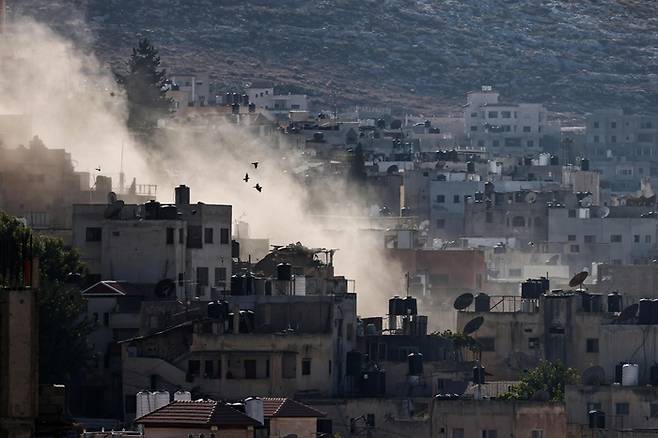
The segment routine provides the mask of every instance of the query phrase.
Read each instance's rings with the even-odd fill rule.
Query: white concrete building
[[[209,300],[230,289],[231,263],[231,205],[189,204],[189,188],[181,186],[177,189],[175,205],[161,205],[154,201],[141,205],[104,204],[74,205],[73,218],[73,245],[80,250],[82,260],[93,274],[97,275],[99,280],[112,280],[143,284],[155,284],[166,279],[174,281],[178,298]]]
[[[174,91],[181,91],[187,93],[188,101],[188,105],[193,106],[205,106],[215,98],[211,99],[208,74],[190,73],[180,73],[171,75],[170,79]]]
[[[288,95],[275,95],[273,87],[270,87],[258,85],[247,88],[246,93],[249,97],[249,101],[255,104],[259,108],[263,108],[274,114],[283,114],[288,115],[290,111],[308,111],[308,99],[306,95],[286,94]]]
[[[468,146],[475,148],[484,148],[494,155],[514,155],[535,154],[542,150],[543,139],[548,135],[552,134],[559,138],[559,126],[549,123],[547,119],[547,111],[542,104],[516,103],[504,103],[499,100],[499,93],[492,91],[490,87],[483,87],[481,92],[468,92],[467,97],[467,103],[464,108],[464,120],[465,132]]]

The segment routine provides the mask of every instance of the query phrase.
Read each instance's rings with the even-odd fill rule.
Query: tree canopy
[[[527,373],[520,381],[517,385],[512,386],[508,392],[500,396],[500,398],[510,400],[531,400],[540,389],[547,392],[550,401],[564,401],[565,393],[565,386],[569,384],[576,384],[578,379],[578,374],[575,369],[567,367],[559,362],[550,362],[542,359],[537,367]]]
[[[66,283],[69,273],[81,273],[83,269],[76,251],[66,248],[61,240],[36,234],[15,218],[0,212],[0,240],[14,244],[19,264],[25,256],[22,242],[32,240],[32,255],[39,257],[40,285],[37,297],[39,316],[39,361],[40,383],[65,383],[77,372],[84,369],[91,354],[85,338],[91,329],[91,325],[84,318],[85,305],[78,286]],[[0,286],[7,286],[11,283],[5,273],[0,273]]]
[[[147,38],[143,38],[138,41],[138,45],[134,48],[127,62],[128,72],[124,75],[117,75],[120,84],[124,86],[128,100],[129,110],[128,124],[130,128],[141,131],[151,129],[155,127],[159,118],[167,113],[171,101],[166,96],[166,70],[162,69],[160,57],[157,50]]]

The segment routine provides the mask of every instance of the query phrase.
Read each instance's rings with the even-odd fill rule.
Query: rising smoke
[[[355,280],[360,313],[381,314],[385,312],[386,298],[400,291],[403,276],[399,267],[385,258],[382,235],[364,231],[364,221],[355,219],[366,215],[367,209],[361,197],[340,179],[334,181],[322,180],[320,191],[309,192],[308,185],[314,182],[294,175],[308,164],[302,154],[284,146],[272,144],[241,129],[221,122],[203,127],[184,124],[173,129],[163,129],[154,143],[156,147],[142,148],[126,128],[126,98],[116,84],[110,69],[88,51],[40,24],[27,19],[15,20],[10,31],[0,36],[0,114],[28,114],[31,118],[32,130],[51,148],[66,148],[76,162],[76,171],[90,171],[100,165],[103,174],[116,178],[122,166],[125,173],[141,181],[158,184],[159,197],[164,202],[171,201],[174,186],[184,183],[192,187],[192,200],[233,205],[233,216],[249,223],[252,236],[270,238],[271,243],[286,244],[299,241],[308,246],[340,249],[335,257],[336,273]],[[247,171],[254,178],[247,183],[241,180]],[[261,194],[252,187],[257,181],[264,188]],[[261,162],[257,170],[250,167],[251,161]],[[311,213],[310,204],[316,207]]]

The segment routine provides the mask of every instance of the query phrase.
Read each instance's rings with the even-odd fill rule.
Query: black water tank
[[[243,279],[243,294],[246,295],[255,295],[255,277],[251,274],[246,274]]]
[[[605,413],[601,411],[596,410],[592,410],[588,412],[589,426],[590,429],[605,429]]]
[[[238,275],[233,275],[231,278],[231,295],[243,295],[243,277]]]
[[[169,206],[165,206],[161,208],[160,212],[158,213],[158,217],[161,219],[170,220],[174,220],[178,219],[178,210],[176,206],[170,205]]]
[[[221,308],[220,304],[214,301],[212,301],[208,303],[207,308],[207,316],[210,318],[216,319],[220,319],[221,317]]]
[[[489,312],[490,310],[490,298],[487,294],[483,293],[478,293],[480,294],[477,294],[474,301],[475,301],[475,312]]]
[[[409,296],[407,296],[404,300],[404,313],[407,315],[417,315],[417,302],[416,298]]]
[[[549,291],[550,289],[550,280],[546,277],[540,277],[539,280],[541,283],[542,289],[542,293],[545,293]]]
[[[485,384],[485,370],[484,366],[480,365],[476,365],[473,369],[473,384]]]
[[[408,375],[414,376],[418,376],[423,375],[423,355],[420,353],[412,353],[408,355]]]
[[[658,299],[655,298],[651,300],[652,320],[652,324],[658,324]]]
[[[185,185],[180,185],[175,188],[175,205],[190,205],[190,188]]]
[[[494,188],[495,190],[494,184],[491,182],[486,182],[484,188],[484,192],[489,198],[494,192]]]
[[[602,299],[603,299],[601,294],[590,294],[591,308],[591,312],[601,312],[603,308],[603,306]]]
[[[590,163],[588,159],[587,158],[583,158],[580,162],[580,167],[582,171],[589,171],[590,169]]]
[[[239,103],[235,103],[231,105],[232,110],[232,114],[236,115],[240,113],[240,105]]]
[[[224,96],[224,105],[228,105],[232,104],[232,97],[231,93],[227,92]]]
[[[653,320],[652,315],[652,305],[651,300],[647,299],[641,299],[639,302],[639,324],[651,324]]]
[[[591,295],[587,293],[581,293],[581,310],[584,312],[591,312],[592,310],[592,304]]]
[[[559,158],[556,156],[555,155],[551,155],[550,158],[550,165],[554,166],[559,165]]]
[[[230,306],[228,302],[224,300],[219,300],[216,302],[219,309],[219,313],[221,318],[225,320],[227,320],[229,316],[230,310]]]
[[[362,353],[358,351],[349,351],[346,355],[346,375],[351,376],[359,376],[361,372],[362,362]]]
[[[255,103],[251,102],[253,103],[249,103],[248,108],[248,112],[251,113],[255,113],[256,111],[256,107]]]
[[[243,95],[242,96],[242,105],[247,106],[249,105],[249,96],[245,94]]]
[[[618,292],[614,292],[607,295],[607,308],[608,312],[613,313],[617,313],[622,311],[623,304],[622,303],[622,297]]]
[[[232,96],[232,103],[235,104],[239,104],[240,100],[240,95],[237,93],[233,93]]]
[[[277,280],[282,281],[292,281],[292,268],[290,264],[285,263],[281,263],[277,265]]]
[[[614,382],[614,383],[621,384],[623,379],[623,368],[624,362],[621,362],[615,365]]]
[[[474,173],[475,171],[475,163],[471,161],[468,161],[466,164],[467,168],[467,172],[470,173]]]
[[[541,295],[543,293],[542,288],[543,286],[539,280],[527,280],[521,284],[521,297],[527,299],[538,299]]]
[[[386,125],[386,121],[385,120],[380,118],[381,119],[377,119],[376,123],[376,127],[379,129],[385,129]]]
[[[240,256],[240,242],[235,240],[232,240],[231,245],[232,245],[231,250],[231,257],[234,258],[238,259]]]
[[[239,322],[240,320],[239,331],[241,333],[252,333],[255,328],[255,315],[253,311],[249,310],[241,310],[239,313]]]
[[[650,381],[649,383],[653,386],[658,386],[658,364],[655,364],[650,367]]]
[[[404,299],[398,296],[394,296],[393,298],[389,299],[389,316],[403,315],[407,314],[406,313],[406,308],[405,304]]]
[[[160,208],[160,203],[156,201],[152,200],[144,204],[145,218],[147,220],[154,220],[158,219],[158,215]]]

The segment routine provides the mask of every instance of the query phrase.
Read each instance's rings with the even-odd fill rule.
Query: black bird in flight
[[[95,170],[99,172],[101,171],[101,169],[99,165]]]
[[[251,164],[253,165],[255,169],[258,167],[259,162],[252,162]]]
[[[254,187],[258,192],[262,192],[262,186],[261,186],[257,183]]]
[[[250,181],[249,180],[249,176],[248,173],[246,173],[244,178],[242,179],[246,182]]]

